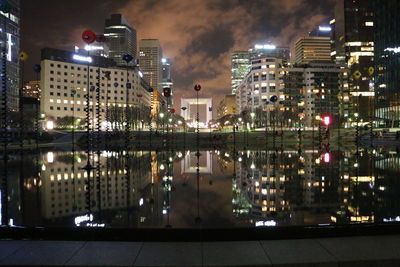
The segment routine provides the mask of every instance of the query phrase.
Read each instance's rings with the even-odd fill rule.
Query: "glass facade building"
[[[3,95],[3,90],[7,89],[7,97],[6,101],[8,105],[8,109],[12,111],[18,110],[19,100],[19,95],[20,78],[19,74],[20,70],[19,63],[20,41],[20,0],[10,0],[7,2],[11,5],[11,9],[10,13],[4,13],[0,11],[0,34],[1,60],[6,62],[6,73],[4,73],[3,64],[0,64],[1,75],[6,74],[6,89],[2,83],[1,86],[1,95]],[[0,105],[3,105],[3,101],[1,101]]]
[[[331,21],[332,35],[332,59],[337,63],[346,63],[350,71],[349,82],[349,90],[351,97],[350,116],[347,121],[363,120],[366,121],[373,117],[374,103],[374,22],[373,1],[367,0],[338,0],[335,9],[335,19]]]
[[[375,58],[376,70],[375,74],[376,106],[375,115],[377,120],[385,127],[400,127],[400,30],[400,22],[399,18],[400,10],[400,2],[397,0],[375,0],[375,25],[376,29],[375,34]]]
[[[110,18],[105,21],[104,35],[106,39],[106,43],[109,49],[109,57],[113,59],[118,65],[125,65],[126,63],[122,60],[122,56],[126,54],[130,54],[135,58],[137,58],[137,42],[136,31],[126,20],[121,14],[113,14]]]

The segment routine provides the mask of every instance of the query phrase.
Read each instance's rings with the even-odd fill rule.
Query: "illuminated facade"
[[[171,108],[173,107],[173,102],[174,104],[173,97],[173,82],[171,76],[171,60],[168,58],[162,58],[162,88],[170,88],[171,90],[171,96],[167,98],[168,103],[168,107]]]
[[[351,119],[354,120],[366,121],[371,120],[374,115],[374,46],[374,16],[373,1],[367,0],[340,0],[336,2],[335,13],[335,19],[331,21],[332,33],[332,59],[337,63],[343,63],[347,64],[350,72],[349,79],[349,88],[351,96]]]
[[[348,104],[349,100],[348,85],[348,72],[345,66],[327,62],[317,62],[299,66],[285,66],[282,59],[272,58],[264,58],[252,61],[252,69],[239,86],[236,95],[238,110],[240,112],[248,111],[253,112],[258,116],[259,111],[266,111],[266,118],[260,118],[259,121],[264,120],[271,121],[271,113],[280,121],[284,121],[284,124],[290,125],[296,123],[307,126],[311,126],[318,115],[324,115],[329,114],[335,117],[335,123],[338,122],[340,117],[348,117]],[[271,101],[271,97],[276,97],[276,102]]]
[[[109,56],[119,65],[127,65],[122,59],[123,55],[128,54],[132,55],[135,58],[137,58],[137,42],[136,31],[126,20],[121,14],[112,14],[110,18],[105,20],[105,24],[104,35],[106,39],[106,43],[109,49]],[[132,64],[135,64],[135,60],[134,60]]]
[[[8,96],[7,103],[9,109],[14,111],[18,110],[19,96],[20,81],[19,53],[20,53],[20,0],[11,0],[7,1],[11,7],[11,11],[7,14],[0,12],[0,41],[1,47],[5,47],[7,52],[5,56],[6,58],[7,82],[7,90]],[[3,85],[1,85],[0,93],[4,90]],[[1,73],[3,73],[2,64],[0,68]],[[1,57],[3,61],[3,54]],[[2,103],[0,103],[1,108]]]
[[[376,97],[376,108],[375,115],[381,126],[386,127],[400,127],[400,34],[398,29],[400,28],[399,16],[400,2],[396,0],[387,0],[383,1],[375,0],[375,12],[375,56],[376,72],[375,77],[376,81],[375,85]]]
[[[40,85],[40,81],[31,81],[27,83],[26,83],[23,90],[23,96],[29,98],[41,99],[40,98],[40,90],[41,92]]]
[[[252,48],[247,51],[236,51],[231,54],[231,84],[232,94],[236,94],[237,88],[242,81],[249,72],[252,64],[252,61],[258,59],[266,57],[273,57],[278,58],[283,60],[283,62],[288,62],[290,59],[290,49],[287,47],[278,47],[272,44],[262,44],[264,45],[257,44]]]
[[[139,62],[140,68],[143,73],[143,78],[154,90],[158,90],[162,94],[162,79],[163,75],[162,70],[162,49],[159,40],[155,39],[141,39],[139,45],[140,50],[139,55]]]
[[[295,49],[295,54],[296,60],[294,61],[298,64],[306,64],[315,61],[331,61],[331,46],[330,37],[325,37],[307,36],[301,38],[296,42]]]
[[[236,96],[234,95],[226,95],[223,99],[219,104],[217,111],[217,117],[220,118],[226,115],[232,115],[237,113]]]
[[[127,74],[131,88],[129,96],[129,107],[150,107],[150,93],[146,90],[146,85],[142,79],[137,68],[132,68],[128,69],[116,66],[116,63],[112,59],[95,56],[79,55],[72,52],[46,48],[42,50],[41,73],[41,112],[47,119],[55,119],[67,116],[73,116],[82,120],[85,118],[85,114],[86,101],[85,96],[88,90],[87,81],[87,66],[89,60],[90,104],[92,112],[95,108],[96,96],[96,85],[99,84],[100,96],[101,118],[105,119],[106,104],[107,100],[109,108],[113,107],[120,108],[126,107]],[[110,72],[110,79],[108,82],[105,76],[106,71]],[[101,75],[98,77],[99,70]]]
[[[348,91],[348,71],[345,65],[341,65],[330,62],[312,62],[307,65],[295,66],[281,70],[285,73],[283,77],[285,99],[284,104],[285,115],[285,120],[290,120],[293,122],[300,121],[300,124],[310,127],[316,124],[316,120],[325,115],[330,115],[333,119],[334,123],[344,123],[349,116],[349,103],[350,95]]]

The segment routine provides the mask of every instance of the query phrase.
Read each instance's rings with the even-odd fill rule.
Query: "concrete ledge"
[[[393,236],[371,236],[313,239],[277,240],[259,241],[219,242],[99,242],[55,241],[20,241],[4,240],[0,241],[0,266],[400,266],[400,235]]]

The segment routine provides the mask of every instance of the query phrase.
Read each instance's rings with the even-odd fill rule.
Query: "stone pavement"
[[[112,242],[58,241],[22,241],[0,240],[0,266],[400,266],[400,235],[368,236],[331,238],[282,240],[260,241],[213,242]]]

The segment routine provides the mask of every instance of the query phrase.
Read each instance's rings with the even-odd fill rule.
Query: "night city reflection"
[[[385,149],[362,150],[358,153],[344,150],[321,153],[316,150],[293,151],[287,150],[227,150],[200,151],[199,164],[199,178],[196,173],[197,165],[196,151],[130,151],[128,158],[125,151],[103,151],[89,159],[97,168],[92,170],[89,177],[83,168],[87,163],[86,153],[57,150],[42,151],[39,155],[25,153],[22,164],[18,153],[11,153],[8,165],[9,174],[1,192],[1,225],[22,226],[93,227],[118,228],[220,228],[322,225],[395,222],[400,220],[400,195],[396,193],[400,185],[400,157],[396,152]],[[126,159],[130,161],[130,179],[126,178]]]

